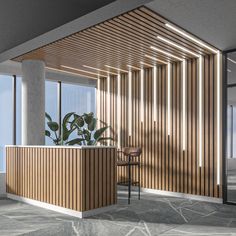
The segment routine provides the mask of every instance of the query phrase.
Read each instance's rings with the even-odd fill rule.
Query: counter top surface
[[[115,146],[58,146],[54,145],[56,146],[39,145],[38,146],[34,145],[7,145],[4,147],[19,147],[36,148],[61,148],[78,149],[91,149],[108,148],[118,148]]]

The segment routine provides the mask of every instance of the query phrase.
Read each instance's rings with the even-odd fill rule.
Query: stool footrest
[[[129,181],[125,181],[123,182],[119,182],[116,184],[121,185],[128,186],[129,185]],[[132,180],[131,185],[134,185],[135,186],[140,184],[139,181],[133,181]]]

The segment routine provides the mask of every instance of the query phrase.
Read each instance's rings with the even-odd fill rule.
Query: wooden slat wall
[[[63,207],[79,211],[85,211],[106,206],[111,205],[116,203],[116,148],[79,149],[73,148],[58,148],[12,147],[6,147],[7,172],[6,183],[7,193],[9,193],[36,200]]]
[[[139,67],[141,61],[152,65],[154,63],[163,64],[176,61],[176,58],[169,56],[164,53],[153,50],[150,46],[153,46],[180,58],[192,58],[194,54],[206,55],[213,52],[202,45],[198,44],[167,26],[166,23],[170,23],[175,28],[174,24],[146,7],[143,6],[88,28],[64,38],[29,52],[14,59],[16,61],[22,62],[23,60],[32,59],[43,60],[47,66],[53,69],[57,69],[79,74],[86,77],[97,79],[97,72],[101,76],[107,76],[106,70],[117,74],[117,70],[110,68],[109,70],[106,65],[119,68],[127,71],[127,64]],[[187,51],[166,42],[156,36],[160,36],[174,43],[187,49]],[[156,61],[144,55],[154,56],[162,61]],[[181,32],[184,29],[177,27]],[[190,36],[198,40],[194,35]],[[212,45],[205,44],[212,48]],[[83,67],[85,65],[90,67]]]
[[[172,63],[171,70],[171,130],[169,138],[167,132],[168,122],[167,118],[168,114],[167,105],[167,70],[166,66],[158,66],[157,71],[157,121],[154,123],[153,112],[153,68],[145,68],[144,87],[140,88],[140,72],[136,71],[132,71],[132,109],[128,111],[128,74],[121,74],[121,146],[141,146],[143,151],[142,158],[142,168],[141,175],[142,187],[147,188],[192,194],[214,197],[222,197],[222,185],[217,185],[217,176],[216,172],[217,158],[216,111],[217,113],[216,100],[217,93],[216,86],[216,55],[208,55],[204,57],[203,90],[203,167],[199,168],[199,104],[198,87],[199,83],[198,78],[198,64],[197,59],[191,59],[187,61],[186,98],[186,150],[183,152],[182,143],[183,138],[182,119],[182,106],[183,102],[182,93],[183,88],[182,81],[182,66],[180,62]],[[101,91],[100,95],[101,107],[101,119],[111,124],[113,130],[117,130],[117,121],[118,117],[108,122],[106,112],[111,112],[111,114],[116,114],[117,110],[117,100],[111,104],[110,111],[106,106],[106,92],[107,88],[106,81],[106,77],[101,80]],[[144,88],[144,122],[141,122],[140,111],[140,90]],[[132,135],[128,137],[128,117],[132,112]],[[126,169],[119,168],[118,173],[118,182],[126,177]],[[113,92],[117,96],[117,79],[114,75],[111,79],[113,87]],[[114,134],[114,144],[116,144],[117,134]],[[138,175],[134,170],[134,179]],[[112,96],[114,100],[114,94]]]

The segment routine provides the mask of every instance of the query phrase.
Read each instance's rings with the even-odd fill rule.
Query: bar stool
[[[131,192],[131,185],[138,185],[139,190],[138,195],[140,201],[140,198],[140,158],[142,151],[142,149],[138,147],[126,147],[122,149],[124,150],[119,150],[118,153],[117,167],[124,167],[124,166],[128,167],[128,181],[118,182],[118,184],[123,185],[128,185],[128,204],[130,204]],[[138,181],[133,181],[132,183],[131,174],[131,167],[134,166],[138,166]],[[123,154],[126,160],[121,160],[121,158],[119,154]]]

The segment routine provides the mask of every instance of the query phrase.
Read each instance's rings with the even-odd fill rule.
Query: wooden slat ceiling
[[[212,51],[166,26],[167,20],[145,7],[141,7],[89,28],[47,45],[13,59],[20,62],[26,59],[37,59],[44,60],[47,67],[65,71],[82,75],[96,79],[99,70],[93,68],[100,69],[99,75],[105,77],[108,75],[107,70],[111,73],[117,73],[117,70],[106,66],[106,65],[123,70],[128,71],[130,65],[139,68],[141,67],[141,61],[149,65],[160,64],[177,61],[183,58],[187,59],[195,57],[193,53],[200,55],[212,54]],[[185,50],[160,39],[156,36],[159,36],[173,43],[185,48]],[[169,56],[162,52],[153,50],[151,46],[155,47],[163,51],[171,54],[176,57]],[[150,58],[146,57],[148,55],[157,58],[158,62]]]

